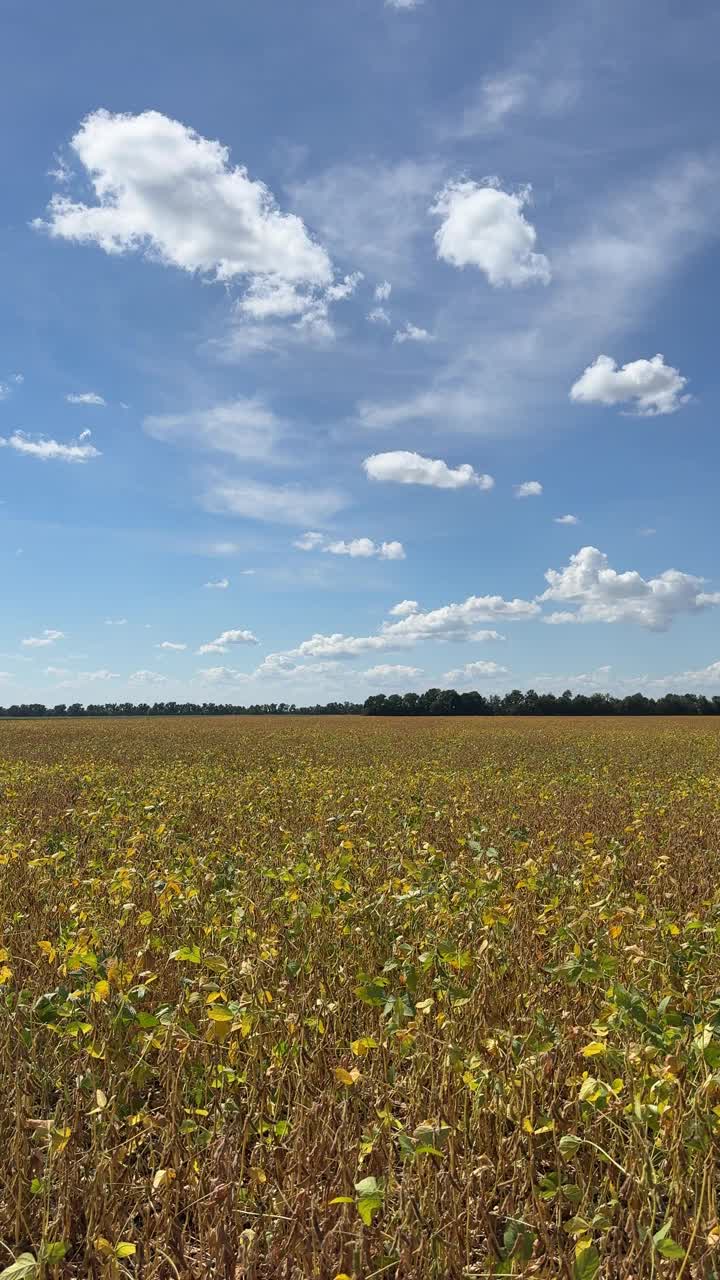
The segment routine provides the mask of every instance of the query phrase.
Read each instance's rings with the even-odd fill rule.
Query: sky
[[[208,701],[313,703],[438,686],[495,693],[512,688],[720,692],[717,297],[720,286],[720,143],[717,138],[719,10],[710,0],[583,0],[491,6],[468,0],[167,0],[116,6],[4,0],[0,75],[0,702]]]

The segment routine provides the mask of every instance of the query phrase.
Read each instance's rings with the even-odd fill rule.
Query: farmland
[[[717,1187],[720,1170],[720,775],[718,722],[711,720],[407,720],[283,719],[7,723],[0,726],[0,1268],[28,1254],[28,1275],[232,1278],[238,1280],[417,1279],[521,1274],[576,1279],[720,1275]]]

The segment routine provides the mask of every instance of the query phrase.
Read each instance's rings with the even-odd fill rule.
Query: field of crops
[[[440,1280],[503,1274],[574,1279],[720,1276],[720,735],[713,720],[371,720],[327,718],[26,723],[0,725],[0,1268],[7,1277],[230,1277],[234,1280]]]

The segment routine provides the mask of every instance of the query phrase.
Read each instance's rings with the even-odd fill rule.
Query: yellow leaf
[[[606,1048],[605,1044],[599,1041],[595,1041],[585,1046],[581,1051],[582,1056],[588,1058],[600,1055],[606,1053]]]
[[[119,1242],[114,1251],[116,1259],[120,1259],[133,1256],[136,1254],[136,1245],[129,1242]]]
[[[153,921],[153,916],[150,911],[146,910],[141,913],[138,917],[138,923],[142,926],[146,926],[150,925]]]
[[[36,944],[50,964],[55,961],[57,953],[55,948],[51,942],[47,940],[40,940]]]
[[[351,1042],[351,1050],[354,1056],[359,1057],[365,1056],[373,1049],[379,1048],[377,1042],[371,1037],[362,1037]]]
[[[175,1169],[167,1168],[156,1170],[153,1180],[153,1190],[157,1190],[173,1181],[176,1177]]]
[[[1,986],[9,982],[12,977],[12,970],[6,965],[0,965],[0,986]]]
[[[349,1071],[342,1067],[336,1067],[334,1070],[335,1077],[338,1082],[348,1087],[354,1086],[360,1077],[360,1072],[356,1067]]]
[[[0,946],[0,962],[6,961],[10,958],[9,953],[6,948]]]
[[[110,996],[110,986],[108,980],[102,979],[96,982],[93,990],[92,997],[93,1002],[100,1003],[108,1000]]]
[[[96,1093],[96,1100],[97,1106],[101,1111],[107,1106],[107,1097],[103,1090],[97,1088]]]

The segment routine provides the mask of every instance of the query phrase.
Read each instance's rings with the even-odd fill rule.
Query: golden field
[[[421,720],[264,718],[1,723],[0,734],[0,1268],[12,1277],[231,1277],[235,1280],[439,1280],[504,1275],[573,1279],[720,1276],[720,738],[717,720]]]

